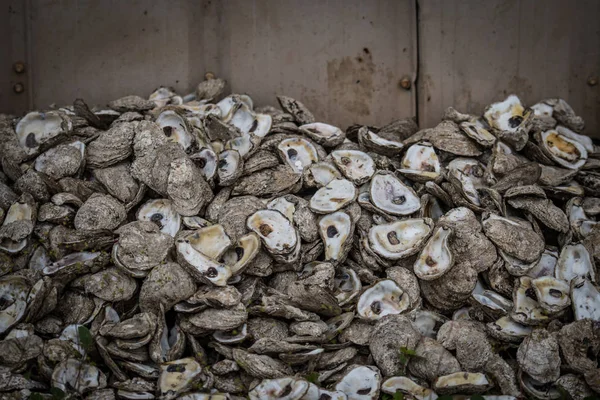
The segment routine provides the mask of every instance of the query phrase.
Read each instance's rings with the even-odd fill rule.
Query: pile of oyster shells
[[[212,77],[199,84],[195,93],[182,97],[163,86],[146,98],[131,95],[111,102],[106,109],[91,109],[80,98],[71,106],[45,112],[31,112],[21,118],[0,115],[0,391],[3,399],[83,397],[89,399],[273,399],[302,400],[398,398],[435,399],[439,396],[483,394],[483,398],[583,399],[600,393],[600,296],[595,262],[600,262],[600,148],[581,132],[585,124],[564,100],[552,98],[526,108],[515,95],[488,107],[482,117],[463,114],[450,107],[437,127],[420,130],[412,119],[400,119],[381,127],[352,125],[345,130],[318,121],[299,100],[278,96],[279,106],[255,108],[248,95],[221,95],[226,82]]]

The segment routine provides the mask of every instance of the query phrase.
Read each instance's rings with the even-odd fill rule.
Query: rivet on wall
[[[24,62],[20,61],[13,63],[13,69],[15,73],[20,74],[24,73],[26,71],[26,67]]]
[[[25,88],[24,89],[24,84],[20,82],[18,82],[13,85],[13,91],[18,94],[20,94],[24,92]]]
[[[405,77],[400,80],[399,85],[402,88],[406,90],[410,90],[411,86],[411,80],[407,77]]]

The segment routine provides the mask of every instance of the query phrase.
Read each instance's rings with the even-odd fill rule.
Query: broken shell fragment
[[[590,281],[584,278],[576,277],[571,282],[571,301],[574,313],[575,320],[590,319],[596,321],[600,321],[600,290]]]
[[[569,282],[578,277],[586,278],[595,281],[595,271],[591,256],[586,248],[583,244],[571,244],[563,247],[561,251],[556,265],[555,272],[556,278]]]
[[[569,306],[570,304],[570,288],[568,283],[550,276],[535,278],[531,282],[534,289],[540,306],[549,313],[556,313]]]

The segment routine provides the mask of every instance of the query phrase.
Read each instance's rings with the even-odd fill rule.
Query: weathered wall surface
[[[476,1],[420,0],[419,48],[420,54],[419,83],[419,114],[421,126],[429,126],[438,122],[446,107],[452,105],[462,111],[482,113],[487,104],[503,99],[507,94],[516,93],[528,106],[546,97],[562,97],[586,120],[586,134],[600,138],[600,24],[600,2],[596,0],[544,0],[496,0]]]
[[[158,84],[174,86],[181,93],[190,92],[208,70],[228,80],[231,91],[250,93],[257,105],[275,104],[275,94],[286,94],[303,100],[321,120],[345,127],[352,123],[381,125],[395,118],[418,115],[421,127],[436,125],[446,106],[453,105],[462,111],[481,113],[486,105],[514,91],[527,105],[544,97],[562,96],[587,120],[586,134],[600,138],[600,6],[597,0],[544,0],[418,0],[338,0],[178,0],[168,1],[140,0],[0,0],[0,112],[22,113],[29,108],[40,108],[71,103],[77,96],[99,105],[126,94],[148,95]],[[12,68],[15,61],[26,61],[26,72],[18,75]],[[407,90],[399,86],[403,77],[414,84]],[[15,83],[23,83],[24,93],[14,93]]]

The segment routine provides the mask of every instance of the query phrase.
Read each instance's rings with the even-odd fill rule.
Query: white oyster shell
[[[181,145],[183,149],[187,151],[193,145],[193,136],[190,130],[189,124],[184,116],[173,110],[165,110],[159,114],[155,121],[163,131],[165,135],[168,139]]]
[[[325,261],[343,261],[349,249],[348,244],[352,242],[353,225],[352,218],[345,212],[340,211],[323,216],[319,221],[319,232],[324,243],[325,247]]]
[[[142,221],[149,221],[158,225],[161,232],[166,233],[173,237],[179,232],[181,225],[181,217],[176,211],[171,201],[167,199],[159,199],[155,200],[150,200],[142,205],[138,210],[136,216],[137,220]]]
[[[414,265],[414,272],[420,279],[429,280],[437,279],[449,270],[453,266],[454,258],[448,244],[449,239],[452,234],[452,229],[444,227],[438,227],[434,232],[425,245],[422,250]]]
[[[562,280],[569,282],[576,277],[583,277],[595,281],[595,274],[591,256],[586,248],[583,244],[571,244],[563,247],[558,260],[555,271],[555,277]]]
[[[433,147],[430,143],[425,142],[420,144],[415,144],[408,148],[402,160],[400,172],[410,178],[421,181],[433,180],[439,177],[441,170],[439,159]]]
[[[596,321],[600,321],[600,292],[596,286],[593,283],[586,279],[581,277],[576,277],[571,282],[571,301],[574,314],[575,320],[590,319]]]
[[[334,212],[344,207],[355,200],[357,196],[357,191],[354,185],[349,181],[345,179],[335,179],[330,182],[324,187],[321,188],[311,197],[309,205],[312,210],[318,213],[329,213]]]
[[[336,150],[331,153],[331,157],[338,168],[343,175],[357,185],[361,185],[370,179],[375,172],[375,164],[372,158],[367,154],[358,150]]]
[[[27,155],[31,155],[36,154],[40,146],[45,143],[61,134],[69,132],[72,128],[72,124],[70,119],[63,117],[59,112],[53,111],[45,112],[31,112],[24,116],[17,124],[15,128],[15,132],[17,136],[20,145]]]
[[[258,235],[265,246],[272,254],[288,254],[294,250],[299,240],[297,233],[292,224],[281,212],[273,210],[259,210],[247,218],[247,227]]]
[[[315,123],[306,124],[299,127],[300,130],[316,142],[324,146],[331,147],[337,146],[343,142],[345,138],[345,133],[337,127],[328,124],[315,122]]]
[[[302,172],[305,168],[320,160],[316,148],[308,140],[301,138],[289,138],[281,141],[277,147],[280,155],[285,162],[296,172]]]
[[[557,313],[570,305],[570,287],[568,282],[557,279],[551,276],[537,278],[532,280],[532,285],[534,289],[540,306],[549,313]]]
[[[335,386],[335,390],[345,393],[348,397],[348,399],[357,400],[371,400],[376,399],[379,393],[382,379],[379,371],[376,367],[370,366],[358,366],[346,374],[344,376]]]
[[[262,400],[266,399],[281,400],[299,400],[309,390],[309,382],[302,379],[287,377],[286,378],[272,379],[265,379],[248,393],[250,400]]]
[[[404,184],[392,174],[384,173],[378,173],[372,177],[369,191],[372,204],[385,213],[393,215],[409,215],[416,211],[420,208],[420,201],[413,189]]]
[[[409,219],[373,226],[369,230],[368,237],[370,248],[377,254],[387,259],[394,260],[404,258],[416,253],[420,250],[432,231],[434,224],[432,220],[427,218],[418,218],[414,219]]]
[[[570,169],[580,169],[585,163],[587,161],[588,153],[584,145],[579,142],[560,133],[556,130],[548,130],[540,134],[541,146],[545,153],[554,160],[557,164]]]
[[[396,376],[386,379],[383,383],[381,389],[384,393],[394,394],[398,391],[409,395],[418,400],[434,400],[438,398],[437,394],[432,390],[422,386],[405,376]]]
[[[390,279],[382,280],[368,288],[363,292],[359,298],[356,308],[359,316],[362,318],[370,320],[377,320],[387,315],[394,314],[399,314],[407,310],[410,306],[410,300],[408,294],[403,291],[394,281]]]

